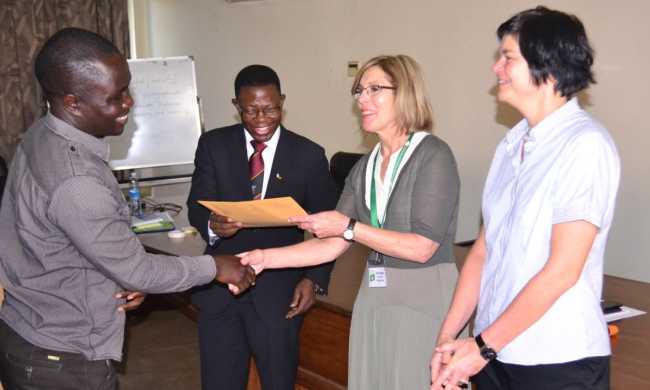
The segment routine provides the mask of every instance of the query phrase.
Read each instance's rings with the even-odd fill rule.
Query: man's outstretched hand
[[[217,270],[216,280],[224,284],[228,284],[230,289],[234,294],[238,294],[247,289],[250,285],[254,285],[256,276],[255,270],[251,267],[246,265],[242,265],[239,257],[231,255],[220,254],[213,256]]]

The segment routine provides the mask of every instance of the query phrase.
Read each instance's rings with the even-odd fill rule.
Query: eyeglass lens
[[[253,118],[258,117],[259,113],[263,113],[267,117],[276,115],[283,108],[280,106],[276,107],[257,110],[241,110],[242,115],[247,116],[245,117]]]
[[[391,87],[376,85],[370,85],[370,86],[363,88],[359,87],[354,91],[353,96],[356,100],[360,97],[364,90],[368,92],[368,96],[371,97],[375,96],[383,89],[390,89],[394,91],[395,87]]]

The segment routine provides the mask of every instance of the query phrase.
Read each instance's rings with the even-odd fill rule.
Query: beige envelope
[[[255,227],[266,227],[289,226],[295,225],[288,222],[289,217],[301,215],[307,215],[306,211],[290,197],[284,197],[280,198],[275,198],[251,201],[229,202],[199,201],[199,203],[217,214],[230,217],[235,221],[242,222],[243,226],[248,228]]]

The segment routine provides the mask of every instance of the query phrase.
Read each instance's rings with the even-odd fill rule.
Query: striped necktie
[[[249,160],[249,164],[251,184],[253,200],[261,200],[264,176],[264,162],[262,156],[262,151],[266,148],[266,144],[255,140],[250,141],[254,151]]]

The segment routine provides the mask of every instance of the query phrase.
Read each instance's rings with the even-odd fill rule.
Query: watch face
[[[485,360],[490,361],[497,357],[497,353],[490,347],[489,346],[485,346],[480,349],[481,356],[482,356]]]
[[[354,236],[353,231],[351,230],[345,230],[343,234],[343,237],[347,240],[352,240]]]

